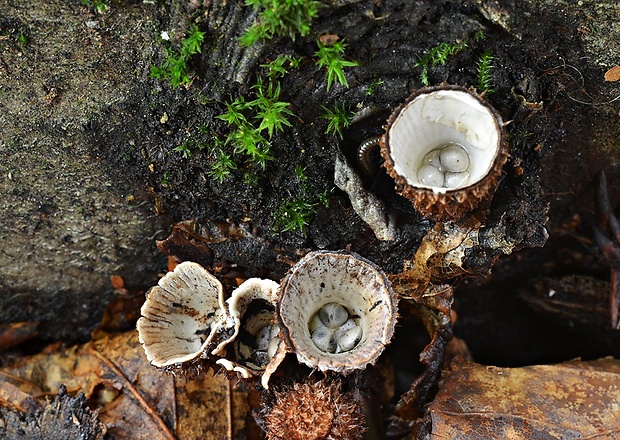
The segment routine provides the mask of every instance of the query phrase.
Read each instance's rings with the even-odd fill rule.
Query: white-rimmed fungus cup
[[[501,170],[508,157],[508,146],[501,117],[486,101],[476,94],[462,87],[444,85],[444,86],[424,88],[413,93],[406,102],[395,110],[389,119],[381,144],[381,151],[388,174],[395,179],[397,192],[412,201],[415,208],[425,216],[435,221],[457,220],[467,212],[475,209],[484,201],[489,199],[495,191]]]
[[[197,263],[184,262],[160,279],[158,285],[147,291],[147,298],[141,309],[142,315],[137,324],[139,338],[150,364],[163,369],[184,368],[198,361],[207,361],[205,365],[222,367],[231,375],[235,374],[243,380],[261,375],[261,382],[266,389],[269,379],[286,355],[285,344],[279,336],[279,327],[274,313],[279,284],[269,279],[250,278],[242,283],[225,303],[222,284],[210,273]]]
[[[281,340],[279,336],[279,327],[276,320],[275,311],[275,305],[279,284],[274,281],[266,279],[250,278],[233,291],[232,295],[227,301],[228,309],[230,316],[234,321],[234,332],[231,337],[217,354],[223,357],[216,362],[227,370],[236,373],[243,378],[262,375],[271,362],[279,364],[283,358],[274,359],[276,353]],[[228,343],[232,347],[226,347]],[[267,376],[265,383],[269,380]],[[272,369],[278,366],[273,365]]]
[[[150,364],[161,368],[178,366],[208,356],[210,350],[217,350],[217,345],[227,335],[224,327],[228,317],[224,304],[222,285],[217,279],[197,263],[183,262],[175,267],[174,271],[167,273],[147,294],[147,298],[141,309],[141,317],[137,323],[139,338]]]
[[[323,251],[317,251],[307,255],[295,265],[281,283],[277,307],[277,314],[284,339],[290,351],[295,353],[299,362],[321,371],[334,371],[345,374],[374,363],[390,341],[394,330],[397,312],[397,301],[386,276],[375,264],[354,253]]]

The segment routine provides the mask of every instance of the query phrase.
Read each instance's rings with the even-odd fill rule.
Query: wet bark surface
[[[374,178],[361,177],[364,189],[378,198],[394,222],[394,240],[380,241],[353,208],[349,195],[334,186],[335,159],[340,155],[356,174],[364,175],[355,158],[358,144],[381,133],[391,111],[422,85],[417,59],[440,43],[467,42],[466,48],[429,70],[429,83],[477,86],[477,59],[490,48],[494,57],[492,75],[494,92],[486,97],[507,123],[511,152],[496,194],[480,227],[480,240],[463,258],[467,275],[454,280],[455,334],[467,342],[476,361],[509,367],[579,357],[620,356],[620,336],[609,328],[609,265],[598,249],[591,233],[596,222],[594,176],[602,169],[606,170],[612,208],[620,208],[620,83],[603,80],[605,72],[619,63],[620,9],[613,1],[456,1],[330,1],[313,23],[311,37],[278,38],[244,49],[237,41],[257,15],[241,2],[184,2],[112,2],[107,13],[98,13],[77,1],[0,1],[0,323],[35,322],[40,341],[86,342],[109,304],[128,291],[142,293],[166,270],[166,260],[154,244],[168,236],[174,223],[195,219],[186,238],[207,237],[208,265],[231,278],[261,276],[277,280],[308,250],[346,248],[365,256],[392,274],[401,272],[433,225],[393,190],[393,182],[378,168]],[[217,118],[237,96],[249,96],[265,69],[260,66],[282,54],[301,58],[301,65],[281,79],[281,99],[292,104],[292,126],[273,137],[271,155],[264,171],[241,161],[231,177],[221,182],[209,176],[215,158],[207,146],[228,135],[229,126]],[[194,23],[206,33],[201,54],[191,59],[192,84],[175,89],[150,75],[151,66],[159,65]],[[331,33],[346,41],[345,58],[359,62],[359,66],[345,69],[350,88],[335,84],[328,90],[325,71],[315,66],[316,37]],[[304,231],[279,232],[278,217],[285,201],[303,195],[312,201],[314,213]],[[326,134],[325,108],[340,103],[356,114],[341,138]],[[109,281],[114,274],[126,280],[122,290]],[[412,379],[405,372],[399,393],[406,391]],[[393,353],[402,353],[404,343],[397,335]],[[185,144],[192,153],[187,157],[173,149]],[[307,178],[301,182],[295,171],[301,166]],[[318,203],[320,194],[328,194],[329,204]],[[164,30],[173,37],[169,42],[161,40]],[[480,30],[487,38],[475,39]]]
[[[151,134],[145,118],[133,108],[150,92],[141,85],[146,76],[156,21],[140,4],[125,5],[120,13],[100,18],[76,2],[3,2],[0,26],[3,35],[0,74],[2,111],[0,207],[1,263],[1,322],[35,321],[40,323],[39,334],[46,340],[76,340],[88,338],[90,331],[100,320],[105,306],[113,297],[110,275],[124,275],[132,286],[143,286],[153,281],[162,261],[155,251],[153,240],[161,224],[154,214],[147,187],[142,179],[146,173],[138,150]],[[115,142],[104,142],[113,130]],[[98,122],[107,121],[103,129]],[[139,117],[140,123],[130,121]]]

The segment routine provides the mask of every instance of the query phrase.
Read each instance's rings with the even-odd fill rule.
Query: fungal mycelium
[[[316,251],[307,255],[292,268],[281,284],[277,307],[277,316],[287,345],[301,363],[322,371],[335,371],[344,375],[374,363],[392,337],[396,320],[396,298],[384,273],[373,263],[354,253],[323,251]]]
[[[444,86],[423,88],[413,93],[404,104],[395,109],[388,121],[385,133],[381,142],[381,152],[387,172],[396,182],[397,192],[412,201],[415,208],[427,217],[437,221],[457,220],[467,212],[475,209],[484,201],[489,200],[497,186],[499,176],[508,156],[508,146],[501,117],[487,102],[475,93],[459,86]]]

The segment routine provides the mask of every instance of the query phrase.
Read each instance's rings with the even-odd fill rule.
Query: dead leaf
[[[248,428],[248,419],[251,409],[248,403],[249,391],[240,383],[236,388],[232,382],[219,376],[214,376],[207,372],[198,380],[192,380],[181,378],[176,379],[177,411],[180,415],[177,433],[180,439],[188,440],[217,439],[235,439]]]
[[[413,420],[423,414],[425,405],[429,403],[433,397],[443,367],[446,347],[448,343],[453,337],[451,323],[451,306],[453,299],[453,290],[449,285],[435,286],[430,284],[423,293],[413,298],[415,302],[414,306],[431,338],[430,342],[419,355],[420,361],[425,367],[424,371],[415,379],[409,390],[402,395],[395,408],[395,413],[405,420]]]
[[[3,351],[7,349],[18,345],[32,338],[38,334],[38,329],[37,331],[38,323],[36,322],[16,322],[18,323],[0,324],[0,351]]]
[[[616,65],[607,71],[604,76],[605,80],[606,81],[610,82],[614,82],[620,80],[620,66]]]
[[[147,361],[135,331],[131,331],[112,338],[108,337],[86,344],[51,353],[44,353],[25,358],[0,371],[0,403],[28,411],[25,404],[29,398],[40,398],[45,395],[59,393],[59,384],[65,384],[70,393],[83,392],[90,406],[98,409],[100,420],[106,425],[108,434],[116,439],[180,440],[211,439],[216,440],[237,438],[253,421],[248,400],[248,391],[242,386],[234,387],[224,376],[213,376],[206,371],[197,379],[177,377],[152,367]]]
[[[124,280],[122,276],[116,275],[111,275],[110,277],[110,281],[112,285],[115,290],[124,289],[125,285]]]
[[[449,222],[443,223],[439,222],[426,234],[411,262],[406,260],[403,272],[391,277],[394,289],[401,297],[412,298],[424,291],[432,280],[437,283],[441,283],[467,273],[462,266],[466,250],[478,244],[478,233],[482,225],[474,216],[459,223]]]
[[[183,261],[193,261],[205,267],[211,267],[213,264],[213,253],[207,245],[210,241],[208,237],[203,237],[196,232],[196,226],[194,221],[183,221],[173,225],[172,232],[166,239],[156,242],[157,247],[164,255],[173,256],[177,263]]]
[[[324,34],[319,37],[319,40],[322,45],[327,46],[332,46],[340,39],[338,35],[336,34]]]
[[[588,362],[574,361],[553,365],[545,365],[516,368],[500,368],[467,363],[454,365],[450,374],[444,382],[429,410],[432,422],[431,439],[470,438],[501,439],[561,439],[591,438],[604,439],[616,439],[620,437],[620,361],[608,358]]]
[[[120,332],[135,328],[135,323],[140,316],[140,309],[145,299],[144,291],[130,292],[126,290],[123,294],[119,294],[113,297],[108,303],[99,327],[92,332],[92,339],[100,339],[100,334],[106,335],[107,333]],[[117,289],[116,293],[121,293]]]

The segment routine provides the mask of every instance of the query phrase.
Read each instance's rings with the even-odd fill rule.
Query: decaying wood
[[[75,397],[68,395],[66,387],[60,386],[54,400],[40,403],[32,400],[30,406],[30,412],[25,412],[0,410],[0,418],[3,422],[0,427],[0,436],[5,440],[78,439],[103,440],[107,430],[105,424],[99,419],[96,411],[90,410],[87,406],[87,400],[81,392]]]

